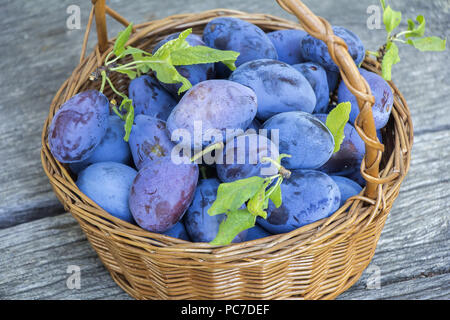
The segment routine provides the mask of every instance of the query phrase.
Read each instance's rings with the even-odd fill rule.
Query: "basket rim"
[[[78,221],[86,233],[100,231],[113,241],[120,241],[138,253],[152,253],[167,258],[176,253],[177,257],[196,258],[216,264],[220,264],[230,260],[238,260],[244,265],[259,263],[258,259],[247,262],[250,257],[281,259],[293,251],[306,251],[313,249],[322,250],[324,246],[337,242],[348,236],[349,232],[356,232],[349,226],[358,226],[361,232],[376,219],[384,219],[397,195],[399,187],[408,172],[413,138],[413,130],[410,112],[404,98],[392,81],[389,82],[395,97],[393,111],[394,132],[393,150],[388,163],[387,170],[380,171],[380,177],[386,177],[388,173],[398,173],[397,177],[391,181],[379,185],[376,201],[362,196],[364,189],[360,195],[351,198],[331,216],[284,234],[273,235],[265,238],[217,247],[204,243],[193,243],[148,231],[112,216],[84,195],[76,186],[69,172],[64,165],[55,160],[49,150],[47,139],[47,131],[55,112],[62,104],[86,85],[88,74],[101,62],[112,47],[113,38],[109,43],[109,49],[101,56],[97,46],[74,70],[72,74],[58,90],[51,104],[49,114],[44,124],[42,135],[41,161],[45,172],[56,194],[65,207]],[[253,14],[235,10],[223,9],[215,9],[192,14],[180,14],[136,25],[137,32],[130,39],[130,44],[146,42],[155,43],[160,36],[191,26],[198,27],[218,16],[231,16],[250,21],[266,29],[276,30],[290,28],[302,29],[298,23],[268,14]],[[371,71],[378,71],[380,66],[378,62],[366,56],[362,66]]]

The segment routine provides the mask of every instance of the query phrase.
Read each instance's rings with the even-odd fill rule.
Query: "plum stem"
[[[269,162],[270,162],[276,166],[279,172],[283,178],[288,179],[289,179],[291,175],[291,171],[288,170],[281,165],[276,161],[268,157],[263,157],[261,160],[262,163]]]
[[[193,162],[194,162],[205,155],[206,154],[213,151],[214,150],[223,149],[224,147],[224,143],[222,142],[217,142],[219,143],[212,144],[208,146],[204,149],[196,154],[190,159],[192,163]]]
[[[201,166],[200,167],[200,171],[203,179],[205,180],[207,179],[206,168],[207,167]]]

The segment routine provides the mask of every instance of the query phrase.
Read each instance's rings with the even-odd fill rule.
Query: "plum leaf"
[[[349,117],[351,109],[351,102],[344,102],[339,104],[331,111],[327,117],[326,121],[326,125],[332,134],[335,142],[334,153],[338,152],[342,143],[344,139],[344,128],[346,124],[349,120]]]
[[[273,202],[276,207],[277,208],[279,208],[281,206],[282,202],[282,198],[281,187],[280,188],[281,183],[272,187],[268,192],[270,200]]]
[[[130,24],[126,29],[118,33],[118,35],[114,45],[113,52],[116,57],[121,56],[125,50],[125,45],[126,43],[129,39],[133,29],[133,24]]]
[[[416,17],[416,21],[420,24],[416,27],[415,23],[412,19],[408,19],[408,30],[405,34],[405,38],[416,37],[420,37],[424,36],[426,23],[425,19],[423,15],[419,15]]]
[[[425,37],[417,39],[409,39],[408,38],[407,43],[413,46],[420,51],[424,52],[425,51],[444,51],[446,48],[446,39],[442,39],[438,37],[434,36],[432,37]]]
[[[198,64],[211,63],[222,62],[230,68],[230,70],[236,70],[235,62],[239,55],[239,53],[234,51],[225,51],[219,50],[204,46],[195,46],[177,50],[171,53],[171,58],[173,65],[187,65]]]
[[[383,21],[385,25],[386,31],[387,31],[389,35],[394,29],[398,27],[401,21],[402,17],[402,13],[398,11],[393,10],[390,6],[388,6],[384,9],[383,16]]]
[[[385,80],[389,81],[391,80],[392,66],[399,62],[400,62],[399,51],[397,45],[393,42],[389,42],[386,48],[386,53],[384,57],[383,58],[381,66],[382,68],[382,76]]]
[[[265,179],[257,176],[255,176],[248,178],[234,181],[234,182],[220,184],[217,193],[217,197],[215,201],[209,209],[208,214],[212,216],[220,214],[235,211],[242,207],[241,206],[258,192],[265,183]]]
[[[235,210],[228,213],[226,218],[220,223],[219,230],[214,240],[209,243],[212,245],[225,245],[230,244],[235,237],[241,232],[248,229],[254,227],[256,220],[256,216],[252,214],[246,209],[238,209],[240,210]]]

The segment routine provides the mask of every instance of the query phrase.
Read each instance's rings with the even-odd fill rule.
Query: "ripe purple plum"
[[[214,178],[202,179],[199,183],[192,203],[185,216],[185,225],[188,233],[193,242],[210,242],[216,237],[220,224],[227,215],[223,214],[211,216],[207,213],[208,210],[216,199],[217,191],[220,184],[220,181]],[[240,232],[233,240],[233,243],[245,241],[247,230]]]
[[[319,64],[309,62],[293,65],[293,67],[301,73],[308,81],[313,89],[316,96],[316,105],[314,109],[314,113],[321,113],[326,112],[330,99],[330,95],[326,71]]]
[[[257,118],[263,121],[278,113],[292,111],[302,111],[312,113],[316,105],[316,97],[312,87],[306,78],[299,72],[291,66],[283,62],[267,59],[261,59],[248,62],[238,67],[232,74],[229,79],[243,85],[251,88],[256,94],[258,101],[258,107]]]
[[[177,102],[161,85],[155,78],[147,75],[143,75],[131,81],[129,87],[129,98],[132,99],[135,115],[143,114],[161,119],[166,121],[171,111],[177,103]]]
[[[136,168],[141,169],[147,161],[152,161],[162,157],[170,156],[174,145],[170,139],[170,134],[166,127],[166,122],[156,118],[144,115],[138,115],[134,120],[134,122],[129,139],[129,143],[131,151]]]
[[[240,53],[235,64],[239,66],[246,62],[258,59],[278,59],[278,54],[272,42],[266,34],[260,28],[253,24],[237,18],[227,17],[220,17],[211,20],[204,28],[203,39],[207,46],[221,50],[232,50]],[[216,69],[217,75],[221,78],[228,78],[231,72],[223,63],[216,63]]]
[[[277,161],[279,154],[278,149],[274,143],[266,137],[258,134],[245,134],[236,137],[226,143],[225,147],[222,153],[222,162],[216,164],[217,173],[220,180],[224,182],[230,182],[255,176],[265,177],[277,174],[278,170],[270,162],[264,163],[262,160],[265,156]]]
[[[101,142],[94,150],[91,156],[85,160],[80,162],[71,163],[70,167],[73,172],[77,174],[91,164],[101,162],[114,162],[126,164],[129,164],[131,158],[131,154],[129,146],[127,142],[123,140],[125,134],[124,123],[120,118],[115,115],[111,115],[109,118],[109,124],[106,133]]]
[[[85,160],[92,155],[95,149],[101,142],[107,131],[109,115],[109,102],[106,96],[95,90],[89,90],[80,93],[74,96],[64,103],[56,113],[50,125],[48,136],[48,141],[51,153],[59,161],[63,163],[68,163],[79,162]]]
[[[302,54],[305,59],[312,62],[315,62],[321,65],[327,70],[336,72],[340,71],[332,59],[328,51],[327,45],[322,41],[310,35],[306,35],[302,41]],[[347,45],[349,53],[355,62],[356,65],[360,65],[364,58],[365,54],[365,49],[363,44],[359,37],[351,31],[345,28],[338,26],[333,26],[333,30],[336,36],[342,38]]]
[[[379,75],[361,68],[359,70],[361,74],[365,79],[370,87],[372,93],[375,98],[375,103],[372,108],[373,115],[376,129],[380,129],[385,127],[389,119],[392,109],[394,98],[390,85]],[[353,124],[359,114],[359,108],[355,97],[348,89],[343,81],[339,84],[338,95],[338,103],[350,101],[351,103],[350,122]]]
[[[314,169],[318,168],[327,162],[333,154],[334,148],[334,140],[333,136],[327,127],[317,118],[311,114],[299,111],[288,112],[280,113],[267,120],[263,125],[263,129],[267,129],[271,139],[276,143],[273,133],[278,133],[279,137],[279,142],[278,146],[280,154],[289,154],[292,158],[286,158],[280,163],[288,169]]]
[[[194,143],[194,138],[196,133],[195,126],[196,121],[201,126],[202,142],[203,147],[215,142],[226,141],[234,136],[226,136],[226,130],[246,130],[255,117],[257,110],[257,99],[255,94],[251,89],[233,81],[223,80],[207,80],[192,87],[183,97],[170,115],[167,121],[167,127],[173,136],[176,133],[188,133],[190,136],[179,141],[179,145],[188,146],[192,148],[197,147]]]
[[[147,163],[138,173],[132,184],[129,199],[129,204],[130,210],[135,220],[140,227],[149,231],[161,233],[165,232],[174,226],[183,216],[190,204],[193,198],[197,184],[199,172],[198,166],[193,163],[182,163],[178,164],[172,161],[170,157],[164,157]]]
[[[125,221],[132,222],[134,221],[129,209],[128,203],[130,190],[132,183],[136,176],[137,172],[132,168],[120,163],[110,162],[99,162],[91,165],[79,173],[76,183],[79,189],[102,208],[109,213],[114,216]]]
[[[323,165],[318,170],[322,171],[328,174],[345,175],[354,172],[355,170],[359,170],[361,163],[365,153],[365,144],[354,127],[350,123],[346,123],[344,129],[344,138],[339,151],[332,154],[331,158]],[[326,123],[327,114],[314,114],[321,122]]]
[[[269,202],[268,215],[266,220],[258,216],[257,223],[268,231],[274,234],[284,233],[292,231],[298,228],[325,218],[331,215],[338,208],[340,201],[340,191],[336,183],[327,174],[314,170],[293,170],[290,178],[284,181],[281,185],[281,189],[283,197],[283,204],[277,209],[272,202]]]
[[[308,34],[305,31],[296,29],[287,29],[283,30],[279,30],[268,33],[267,35],[274,45],[276,49],[278,56],[278,60],[287,63],[291,65],[298,64],[304,62],[302,55],[301,44],[302,39]]]

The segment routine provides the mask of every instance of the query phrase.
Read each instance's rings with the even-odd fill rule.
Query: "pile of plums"
[[[258,218],[256,226],[239,234],[232,242],[241,242],[287,232],[330,216],[350,197],[360,193],[365,183],[360,174],[360,167],[366,148],[352,124],[360,111],[355,98],[340,79],[339,70],[331,59],[325,43],[300,30],[283,30],[266,33],[254,24],[235,18],[222,17],[211,20],[206,26],[202,35],[190,34],[187,39],[191,46],[203,45],[222,50],[232,50],[240,53],[236,63],[237,69],[232,72],[222,63],[178,66],[177,71],[192,83],[193,87],[182,95],[176,95],[181,85],[160,83],[151,72],[134,79],[129,84],[128,95],[133,102],[135,117],[129,141],[124,141],[124,122],[111,109],[107,97],[97,90],[90,90],[77,94],[65,103],[55,115],[49,129],[48,142],[53,156],[62,163],[66,163],[77,177],[76,184],[83,193],[113,216],[138,225],[147,230],[194,242],[208,242],[214,239],[225,215],[209,216],[207,212],[216,198],[219,184],[262,174],[262,156],[277,159],[279,154],[289,154],[292,158],[284,158],[281,164],[293,173],[281,185],[283,201],[278,209],[270,202],[267,219]],[[377,130],[383,128],[389,119],[393,103],[393,96],[390,86],[377,74],[361,69],[361,74],[368,82],[375,97],[373,113]],[[345,138],[338,152],[333,153],[335,141],[325,123],[328,114],[333,107],[329,94],[337,92],[338,102],[351,102],[350,121],[344,127]],[[175,147],[180,145],[188,150],[201,149],[218,142],[226,144],[220,153],[223,161],[209,164],[192,161],[186,156],[179,156],[180,161],[173,161]],[[334,32],[347,43],[349,52],[358,66],[362,62],[365,52],[362,42],[354,33],[342,27],[333,27]],[[201,122],[201,132],[204,138],[200,144],[194,140],[196,122]],[[226,161],[228,156],[239,153],[244,162]],[[166,42],[179,36],[174,33],[156,45],[154,51]],[[181,131],[189,134],[182,138],[177,134]],[[256,156],[256,163],[245,160]],[[242,143],[244,148],[236,149]]]

